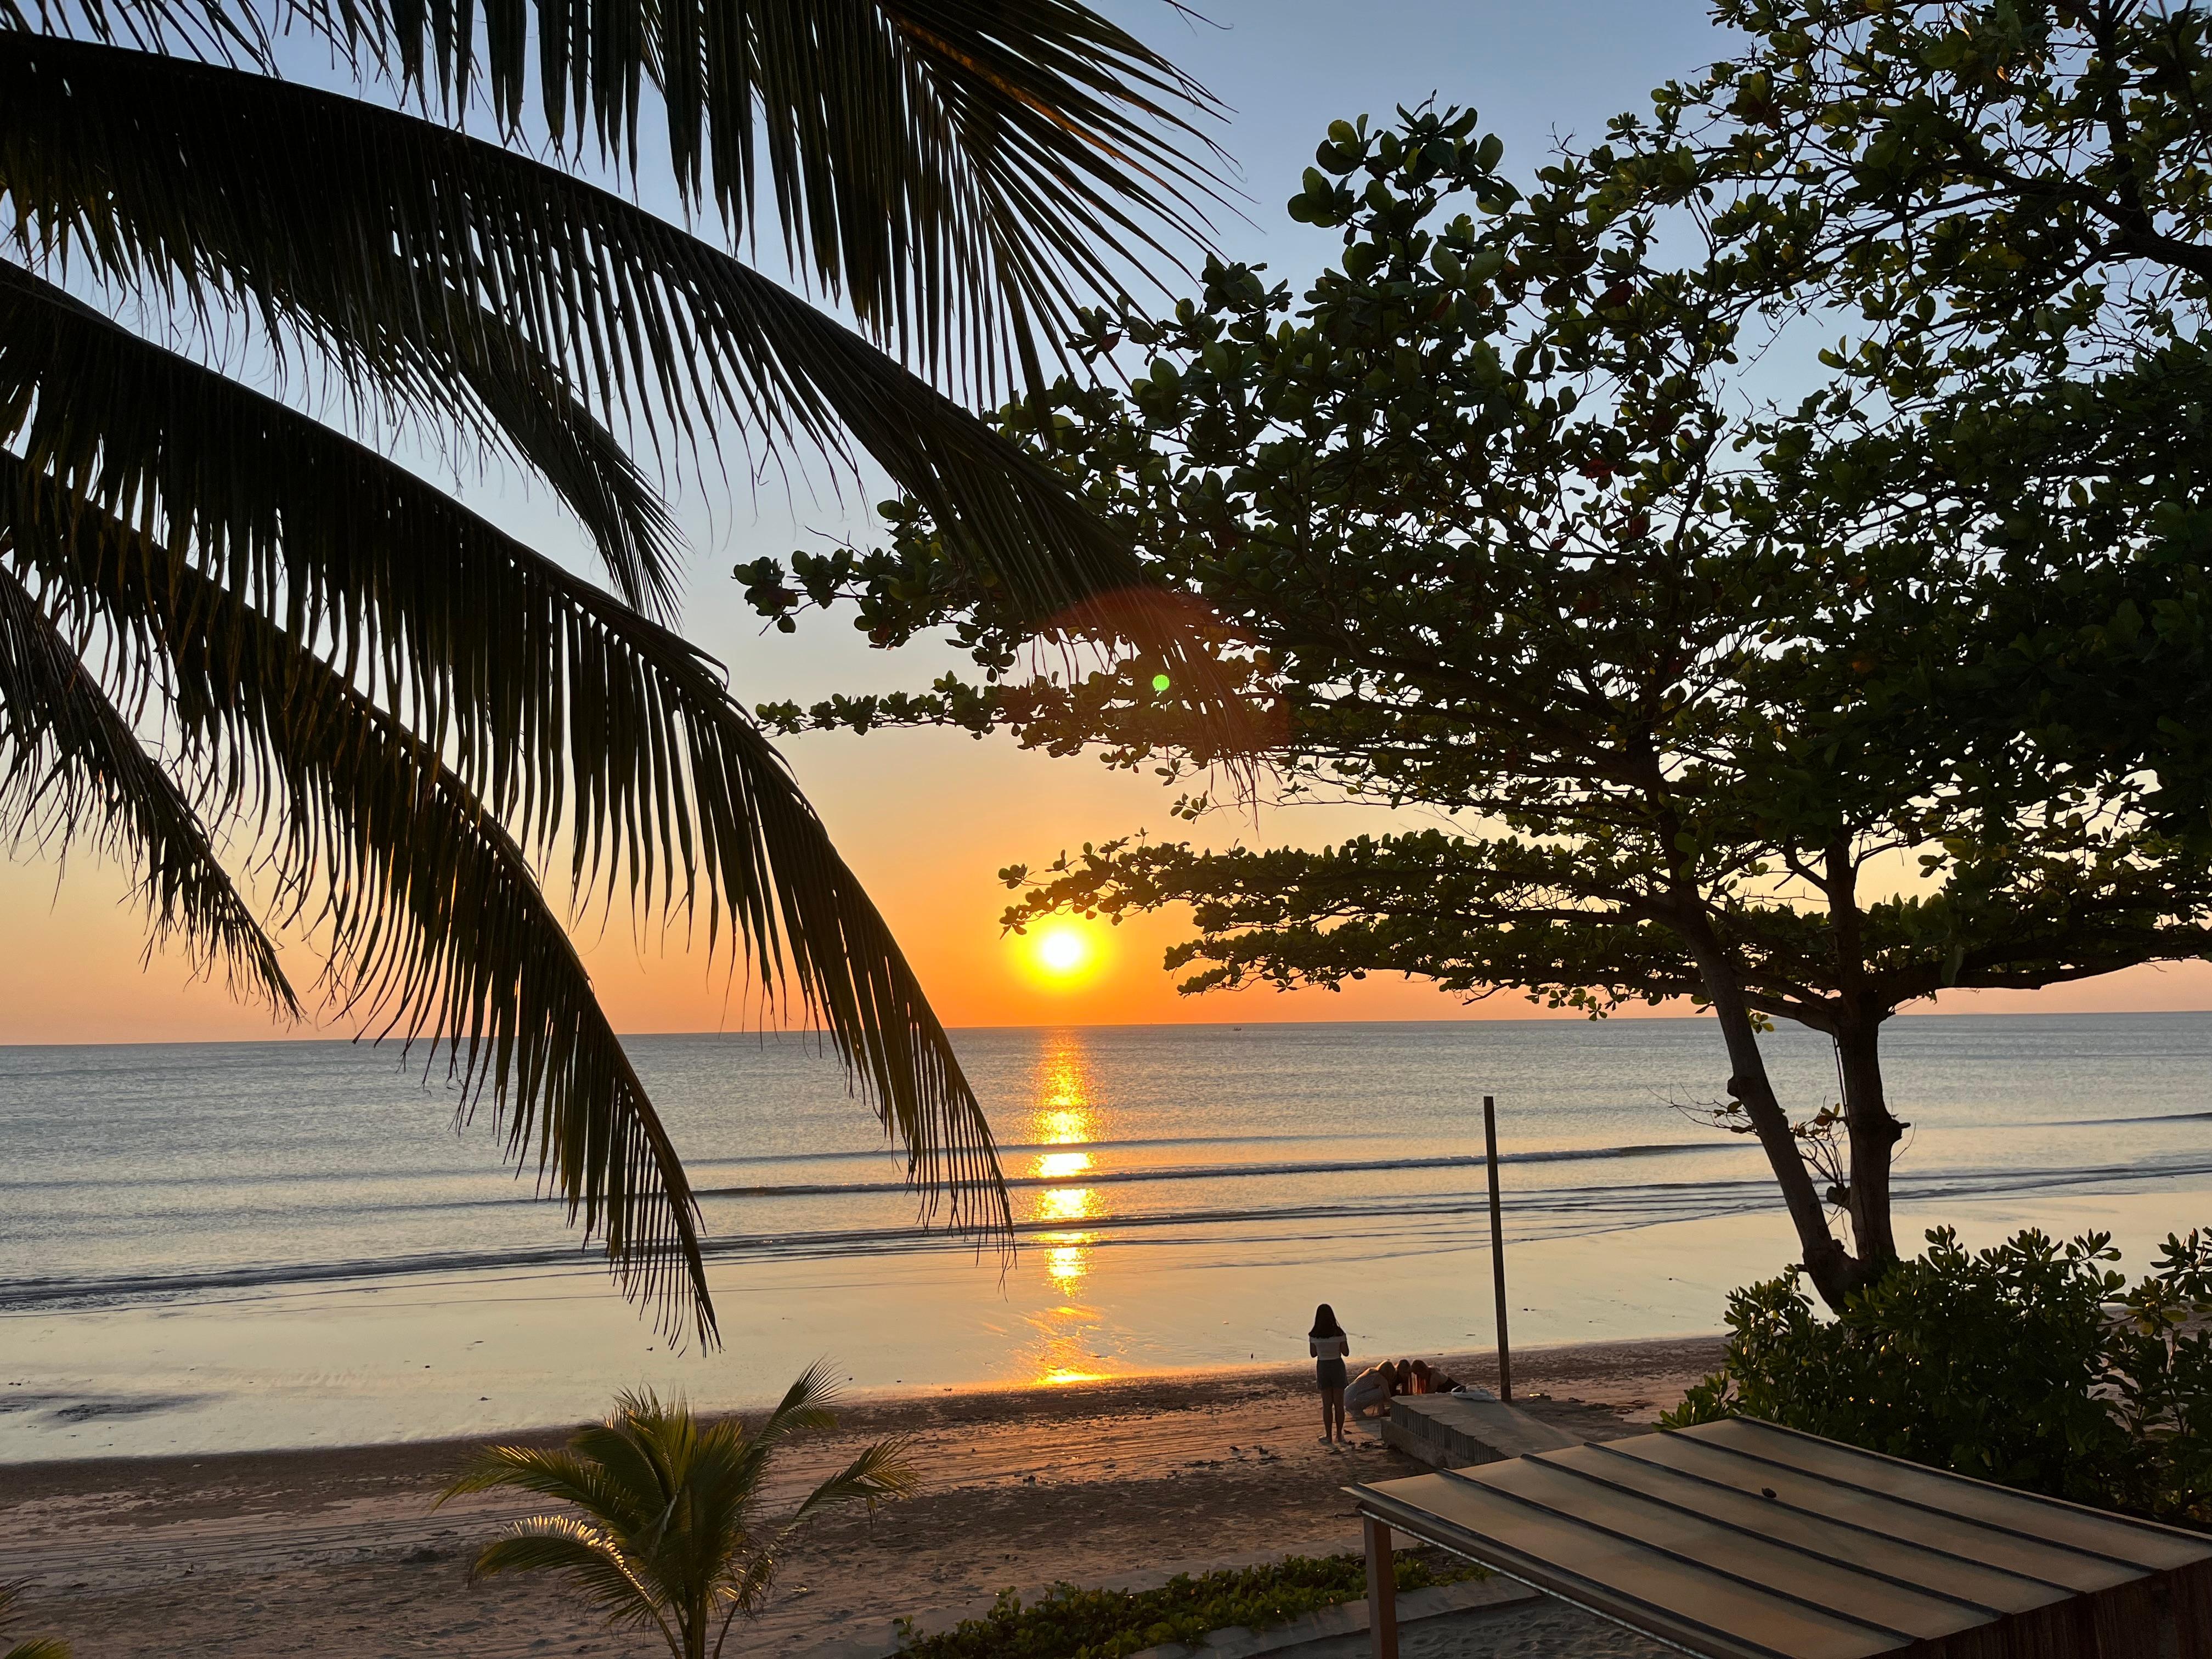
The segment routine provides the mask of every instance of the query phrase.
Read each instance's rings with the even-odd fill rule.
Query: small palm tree
[[[827,1508],[854,1502],[873,1504],[908,1494],[915,1482],[903,1438],[872,1444],[812,1492],[779,1524],[762,1517],[763,1481],[776,1450],[796,1436],[834,1428],[835,1389],[819,1364],[797,1379],[774,1412],[755,1430],[733,1417],[704,1426],[681,1400],[667,1406],[651,1392],[623,1394],[605,1422],[581,1430],[560,1450],[487,1447],[440,1498],[513,1486],[564,1502],[581,1516],[545,1515],[519,1521],[477,1556],[471,1581],[507,1571],[550,1570],[562,1573],[617,1626],[658,1630],[676,1659],[719,1656],[733,1620],[763,1606],[787,1545],[797,1531]]]
[[[15,1644],[0,1654],[0,1659],[70,1659],[71,1649],[68,1643],[55,1638],[33,1638]],[[19,1600],[24,1585],[18,1584],[0,1584],[0,1623],[5,1622],[14,1604]]]

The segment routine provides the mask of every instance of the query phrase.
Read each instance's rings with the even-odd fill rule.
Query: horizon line
[[[1558,1016],[1343,1019],[1249,1019],[1239,1021],[1055,1022],[947,1026],[947,1034],[1011,1032],[1243,1030],[1249,1026],[1327,1028],[1389,1026],[1585,1025],[1625,1023],[1688,1022],[1709,1018],[1710,1010],[1683,1013],[1626,1013],[1599,1019],[1571,1019]],[[293,1036],[280,1033],[261,1037],[187,1038],[131,1038],[69,1042],[0,1040],[0,1048],[210,1047],[320,1042],[400,1049],[441,1045],[446,1039],[422,1036],[409,1039],[311,1033]],[[2212,1008],[2071,1011],[2002,1010],[1955,1012],[1899,1012],[1893,1018],[1912,1020],[2111,1019],[2203,1017]],[[687,1037],[722,1039],[814,1038],[830,1047],[826,1033],[806,1025],[711,1030],[624,1030],[616,1034],[619,1040]]]

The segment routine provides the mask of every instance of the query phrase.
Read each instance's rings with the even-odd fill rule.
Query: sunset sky
[[[1371,981],[1346,992],[1178,999],[1159,963],[1162,947],[1182,933],[1178,918],[1154,918],[1059,945],[1070,961],[1042,963],[1033,942],[1002,939],[996,920],[1006,897],[994,872],[1012,861],[1038,865],[1085,841],[1173,827],[1156,781],[1018,752],[1009,740],[899,732],[801,738],[785,746],[804,784],[898,932],[948,1024],[958,1025],[1527,1016],[1537,1011],[1514,996],[1467,1008],[1425,985]],[[1210,23],[1182,21],[1160,0],[1115,0],[1106,9],[1189,68],[1231,107],[1218,137],[1243,167],[1249,223],[1223,220],[1222,246],[1300,284],[1333,252],[1335,237],[1290,223],[1281,211],[1328,121],[1426,99],[1473,104],[1508,143],[1508,167],[1529,167],[1553,134],[1595,135],[1607,112],[1639,103],[1659,79],[1693,73],[1717,52],[1701,5],[1687,0],[1402,0],[1355,9],[1312,0],[1210,0]],[[0,870],[0,1042],[254,1038],[274,1034],[265,1014],[231,1003],[219,987],[190,984],[180,957],[158,957],[142,968],[143,936],[119,872],[82,854],[62,868],[33,848]],[[805,625],[795,637],[759,633],[727,574],[733,562],[870,532],[853,501],[791,499],[775,484],[757,501],[740,489],[687,490],[683,515],[696,550],[685,630],[729,665],[744,701],[924,685],[949,659],[929,647],[890,655],[866,651],[842,617]],[[634,1032],[741,1028],[757,1019],[743,993],[678,939],[636,941],[621,919],[586,939],[592,969],[619,1028]],[[1948,1009],[2150,1009],[2212,1007],[2212,966],[2145,969],[2036,998],[1994,994],[1945,1003]],[[1216,840],[1316,844],[1382,820],[1344,809],[1305,809],[1214,828]],[[574,553],[579,538],[548,507],[490,480],[465,490],[471,501],[552,550]],[[313,980],[313,959],[295,950],[288,963],[298,981]]]

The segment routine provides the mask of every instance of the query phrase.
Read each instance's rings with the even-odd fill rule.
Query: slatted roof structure
[[[1371,1628],[1378,1659],[1396,1659],[1388,1559],[1393,1529],[1432,1544],[1706,1659],[2212,1659],[2212,1537],[2082,1508],[1916,1465],[1752,1419],[1736,1419],[1347,1488],[1368,1527]]]

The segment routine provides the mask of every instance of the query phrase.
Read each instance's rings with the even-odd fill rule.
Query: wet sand
[[[815,1531],[790,1562],[775,1602],[734,1651],[843,1657],[890,1650],[894,1618],[914,1615],[927,1629],[982,1610],[998,1589],[1156,1582],[1172,1570],[1357,1547],[1357,1532],[1340,1487],[1417,1467],[1373,1441],[1347,1451],[1322,1445],[1310,1370],[1302,1366],[1158,1376],[1112,1383],[850,1403],[839,1431],[780,1465],[778,1488],[794,1496],[871,1438],[912,1433],[923,1490],[874,1518],[837,1518]],[[87,1460],[0,1467],[0,1580],[33,1579],[17,1635],[49,1632],[73,1640],[79,1659],[193,1652],[370,1659],[449,1653],[484,1659],[580,1654],[621,1659],[659,1651],[641,1637],[608,1632],[547,1579],[466,1583],[466,1559],[501,1522],[533,1507],[501,1496],[429,1508],[471,1441],[183,1457]],[[1516,1356],[1516,1390],[1529,1409],[1594,1438],[1635,1431],[1717,1362],[1717,1337],[1532,1349]],[[1449,1357],[1449,1369],[1469,1382],[1495,1381],[1485,1358]],[[557,1442],[552,1430],[516,1440]]]

